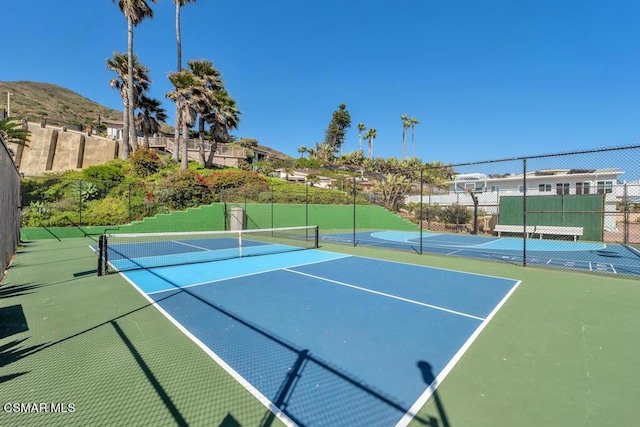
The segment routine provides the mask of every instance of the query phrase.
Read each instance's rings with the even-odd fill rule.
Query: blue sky
[[[235,0],[227,1],[200,0],[182,8],[183,60],[207,58],[222,71],[227,87],[243,114],[236,136],[257,138],[261,143],[297,157],[298,146],[312,147],[321,140],[334,110],[343,102],[353,118],[343,151],[358,149],[357,122],[377,129],[374,156],[401,157],[402,113],[421,120],[415,131],[415,156],[426,162],[434,160],[454,163],[640,143],[640,1],[622,0],[616,2],[545,0],[459,0],[351,1],[325,0],[320,2]],[[112,73],[105,69],[105,61],[115,51],[126,52],[126,20],[112,0],[23,0],[2,5],[2,25],[6,43],[0,74],[1,81],[29,80],[58,84],[109,107],[122,110],[119,93],[108,86]],[[153,96],[162,100],[172,122],[175,107],[163,96],[172,88],[165,76],[176,68],[175,9],[171,0],[159,0],[153,7],[156,16],[135,29],[135,51],[141,62],[151,70]]]

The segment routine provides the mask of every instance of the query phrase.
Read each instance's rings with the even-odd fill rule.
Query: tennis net
[[[318,248],[318,226],[313,226],[294,227],[248,230],[197,232],[175,232],[120,234],[105,234],[100,236],[98,248],[98,276],[113,272],[216,261],[255,256]]]

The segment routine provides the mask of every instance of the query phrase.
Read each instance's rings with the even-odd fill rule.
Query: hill
[[[42,118],[46,118],[48,124],[53,125],[83,128],[87,124],[98,124],[98,114],[101,120],[122,120],[122,112],[108,108],[64,87],[48,83],[24,81],[6,82],[0,81],[0,115],[7,106],[6,93],[12,93],[11,100],[11,115],[20,118],[24,118],[32,122],[39,122]],[[289,156],[270,147],[258,146],[260,150],[267,153],[269,158],[285,158]],[[161,130],[170,133],[174,131],[170,125],[163,124]]]
[[[28,81],[4,82],[0,81],[0,94],[13,93],[10,99],[11,105],[11,116],[26,118],[30,121],[37,122],[46,117],[48,123],[56,125],[84,125],[90,123],[97,124],[99,114],[101,119],[122,120],[122,112],[105,107],[70,90],[54,84]],[[0,108],[6,109],[6,99],[3,95],[0,99]]]

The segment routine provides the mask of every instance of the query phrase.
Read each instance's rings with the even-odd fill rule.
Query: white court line
[[[217,354],[193,334],[163,308],[132,281],[126,275],[122,274],[125,280],[131,284],[136,290],[173,324],[199,347],[220,366],[232,377],[282,422],[287,426],[294,427],[298,425],[292,420],[266,396],[255,387],[227,363],[222,357]]]
[[[446,312],[482,321],[486,320],[480,317],[460,312],[429,304],[389,294],[365,288],[326,278],[285,268],[283,270],[293,273],[313,278],[332,283],[351,288],[398,300]]]
[[[456,270],[448,268],[438,267],[421,264],[417,264],[401,261],[397,261],[374,257],[370,256],[356,255],[351,255],[360,258],[378,261],[388,263],[404,265],[426,269],[431,269],[436,270],[447,271],[469,275],[493,278],[505,280],[509,280],[515,282],[517,281],[517,279],[486,274],[470,272],[463,270]],[[337,253],[344,253],[340,252],[324,251],[336,254]]]
[[[454,356],[447,364],[430,385],[416,401],[403,417],[396,425],[396,427],[404,427],[408,425],[433,394],[438,386],[442,382],[455,366],[482,331],[517,288],[522,281],[517,281],[512,288],[498,304],[485,320],[484,320],[467,340]]]
[[[351,257],[351,255],[345,255],[334,258],[292,265],[287,267],[280,267],[249,273],[233,276],[226,277],[208,281],[192,284],[177,287],[163,290],[148,292],[148,295],[150,295],[173,291],[220,282],[233,279],[247,277],[275,271],[284,270],[291,268],[299,267],[321,263]],[[171,267],[180,267],[178,266],[168,266]],[[210,261],[214,263],[219,261]],[[158,268],[164,268],[163,266]]]
[[[207,248],[191,244],[176,240],[171,240],[171,242],[179,244],[186,246],[195,248],[200,249],[204,251],[211,251],[212,249]]]

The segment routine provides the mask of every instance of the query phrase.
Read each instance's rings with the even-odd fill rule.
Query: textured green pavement
[[[0,290],[1,303],[0,376],[0,426],[101,425],[198,425],[207,426],[260,425],[269,411],[216,364],[119,275],[98,278],[95,273],[96,257],[88,247],[95,241],[87,239],[44,240],[29,242],[21,249]],[[7,403],[58,403],[73,404],[74,412],[60,413],[44,412],[17,413],[4,411]]]
[[[96,242],[90,238],[35,240],[23,244],[0,289],[0,426],[101,425],[149,425],[262,426],[272,421],[267,410],[119,275],[98,278],[95,274],[96,257],[87,247]],[[636,402],[640,401],[640,372],[636,362],[640,349],[640,281],[515,266],[507,264],[412,254],[401,252],[323,244],[323,249],[512,278],[523,282],[476,340],[421,411],[419,418],[434,426],[637,426]],[[48,412],[17,413],[5,410],[6,403],[46,403]],[[66,409],[65,413],[51,413],[52,402],[57,410]]]

